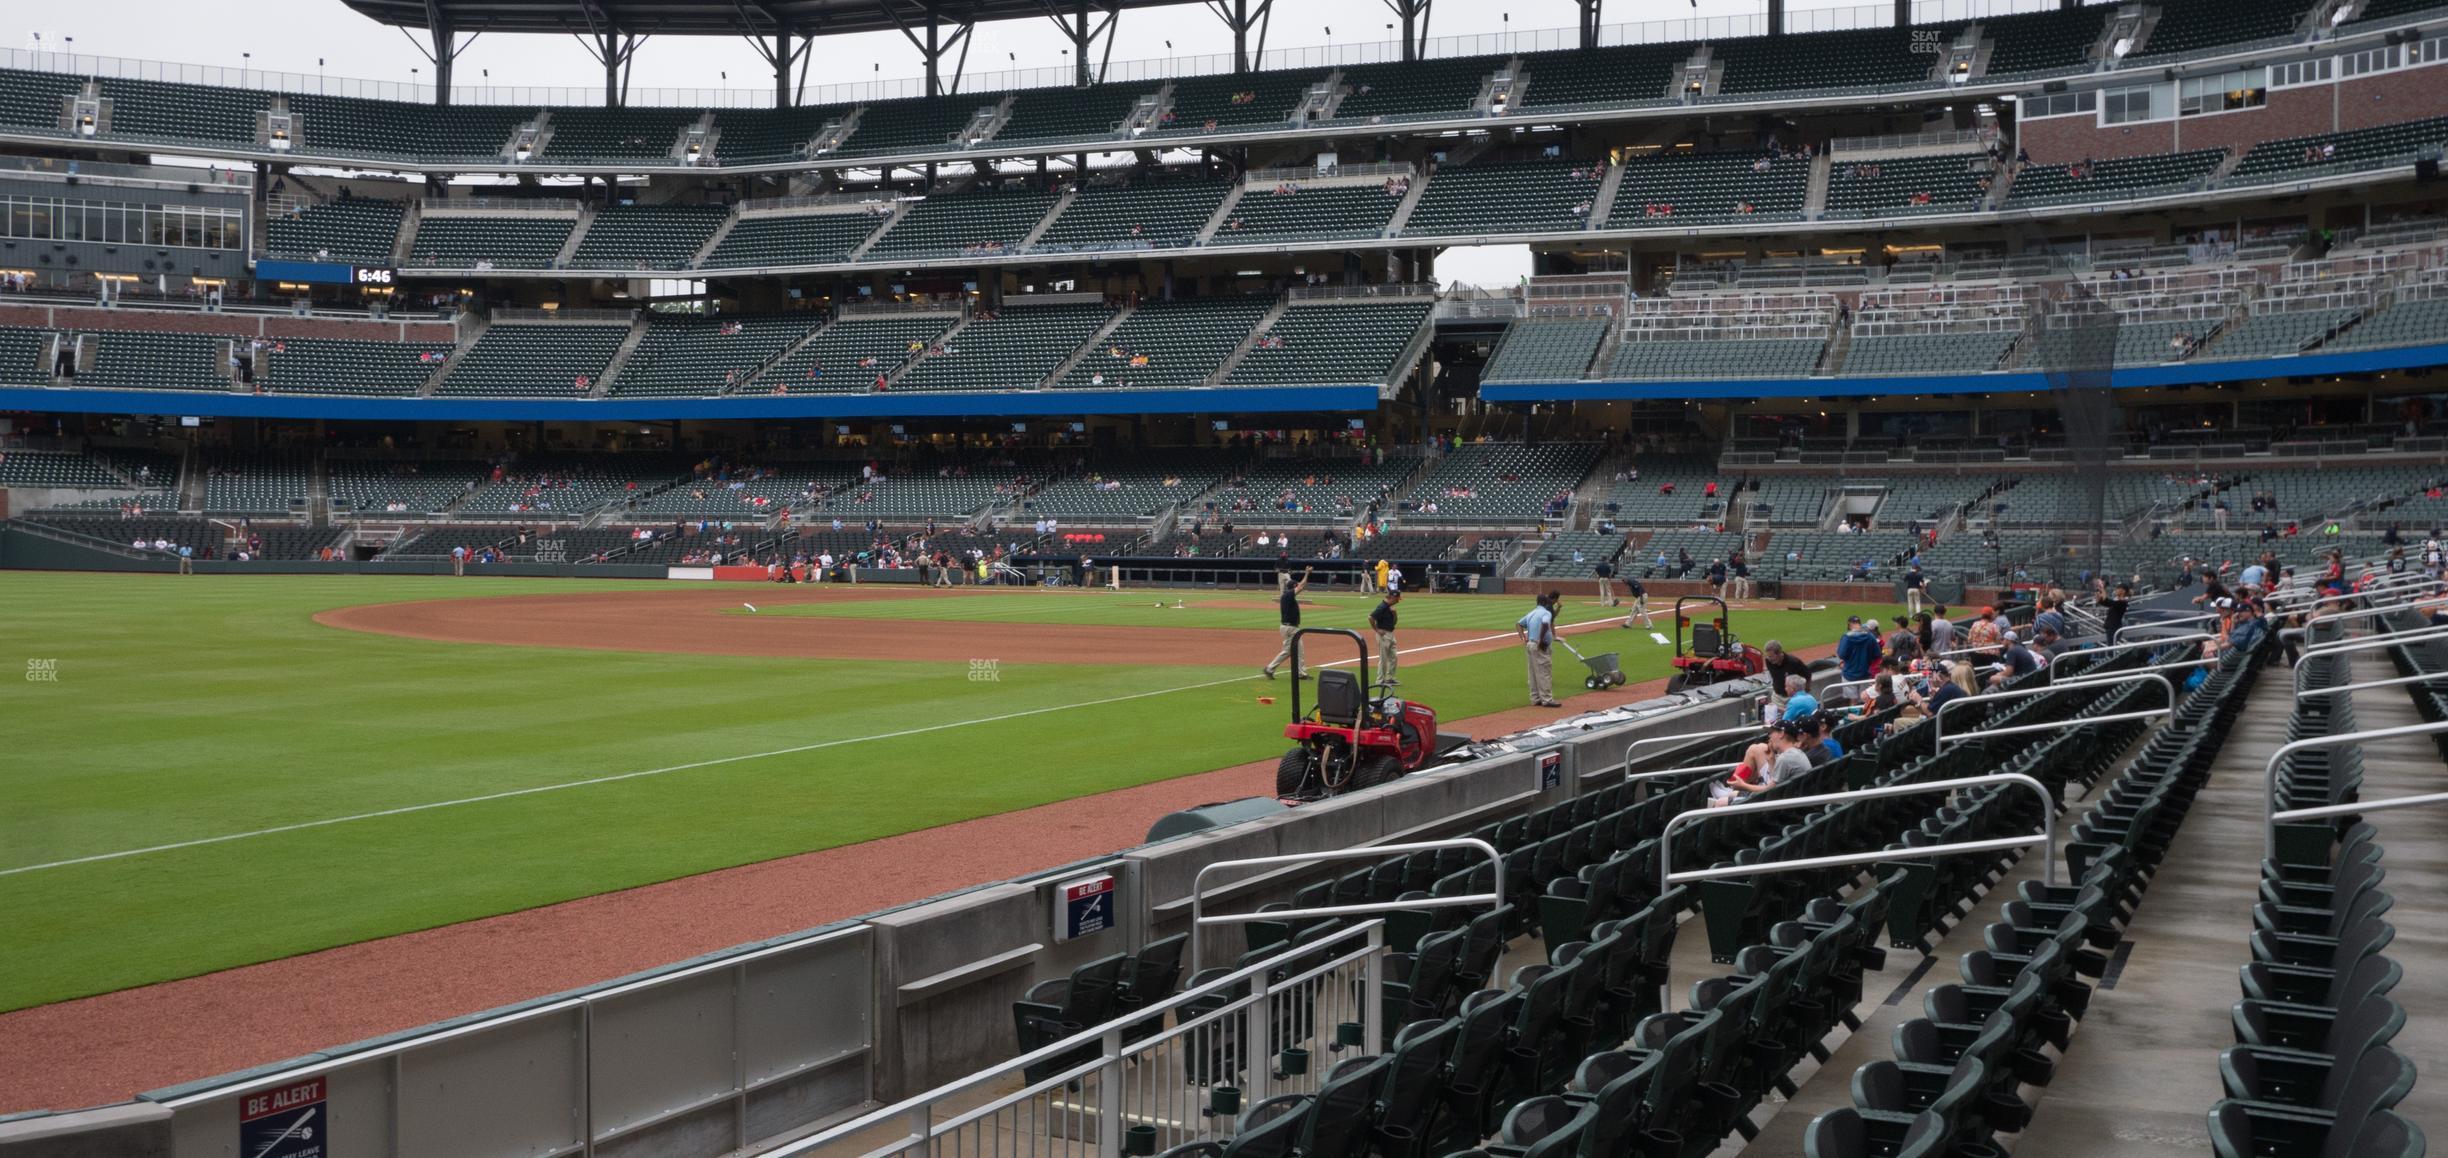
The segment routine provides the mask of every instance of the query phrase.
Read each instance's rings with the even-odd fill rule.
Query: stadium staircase
[[[735,227],[742,219],[742,213],[735,207],[687,263],[687,268],[702,268]]]
[[[836,320],[828,320],[825,324],[816,327],[801,339],[792,343],[763,362],[750,373],[742,376],[739,382],[725,392],[726,394],[759,393],[769,392],[776,383],[764,381],[765,375],[803,348],[813,343],[833,328]],[[788,383],[781,383],[786,388]]]
[[[1012,247],[1016,250],[1029,250],[1038,243],[1054,224],[1076,201],[1084,182],[1074,181],[1068,185],[1043,217]]]
[[[182,512],[202,510],[204,491],[204,476],[199,464],[197,448],[191,443],[183,447],[179,469],[179,484],[177,490],[179,498],[179,507]]]
[[[1230,220],[1247,188],[1246,178],[1233,186],[1226,194],[1213,214],[1197,236],[1195,244],[1202,245],[1211,244],[1226,221]]]
[[[1380,389],[1381,399],[1391,400],[1399,393],[1403,384],[1409,380],[1414,370],[1426,356],[1434,338],[1435,328],[1435,313],[1433,308],[1422,316],[1419,326],[1401,353],[1397,355]]]
[[[1611,218],[1615,202],[1622,185],[1625,169],[1624,165],[1619,161],[1609,164],[1585,220],[1585,229],[1594,229]]]
[[[2002,208],[2010,197],[2015,180],[2021,171],[2021,165],[2009,164],[2000,168],[1986,196],[1978,207],[1989,211]]]
[[[733,382],[722,388],[722,394],[738,394],[746,391],[768,370],[772,370],[785,357],[791,357],[803,345],[812,343],[818,333],[824,333],[832,328],[832,321],[827,321],[791,344],[774,351],[774,356],[756,364],[746,375],[739,375],[739,382]]]
[[[578,219],[553,261],[554,268],[567,268],[570,264],[595,220],[597,212],[593,205],[582,206]]]
[[[1839,324],[1834,326],[1832,334],[1823,348],[1821,359],[1816,371],[1817,375],[1835,375],[1842,368],[1849,353],[1852,331],[1852,326]]]
[[[1135,307],[1126,307],[1118,311],[1086,341],[1066,358],[1045,378],[1038,384],[1040,388],[1049,387],[1061,381],[1094,351],[1101,349],[1111,336],[1135,311]]]
[[[1806,220],[1816,220],[1823,216],[1826,210],[1832,169],[1832,158],[1829,150],[1822,149],[1814,155],[1802,214]]]
[[[1202,386],[1213,387],[1223,384],[1238,365],[1248,356],[1258,339],[1272,329],[1283,317],[1289,306],[1288,299],[1278,299],[1210,376],[1202,382]]]
[[[619,378],[642,341],[648,329],[648,311],[641,311],[632,321],[629,333],[618,348],[588,393],[589,398],[605,398],[612,386]]]
[[[392,263],[395,268],[406,266],[413,251],[414,238],[422,220],[424,203],[422,198],[412,198],[408,202],[401,220],[392,256]]]
[[[867,254],[903,220],[917,201],[909,199],[902,199],[895,202],[893,209],[867,237],[847,255],[847,260],[853,262],[865,260]]]
[[[490,319],[480,315],[469,315],[463,319],[459,327],[458,342],[417,391],[416,397],[430,397],[457,367],[463,357],[476,343],[490,326]]]
[[[1424,174],[1413,180],[1406,194],[1389,220],[1385,230],[1386,237],[1399,236],[1403,231],[1432,179],[1432,175]]]
[[[964,312],[958,321],[930,344],[928,349],[904,361],[887,376],[886,388],[897,386],[912,369],[929,360],[933,355],[933,347],[940,346],[950,349],[955,338],[971,324],[972,316]]]

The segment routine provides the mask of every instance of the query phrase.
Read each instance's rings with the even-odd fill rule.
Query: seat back
[[[1314,673],[1317,683],[1317,718],[1322,723],[1335,726],[1350,727],[1357,720],[1364,704],[1364,697],[1357,674],[1347,670],[1321,668]]]
[[[1304,1158],[1358,1158],[1367,1148],[1379,1093],[1390,1067],[1388,1057],[1382,1056],[1347,1059],[1333,1066],[1311,1104],[1308,1123],[1295,1149]]]
[[[1439,1022],[1417,1024],[1397,1038],[1381,1089],[1377,1126],[1389,1135],[1416,1140],[1428,1138],[1431,1117],[1443,1084],[1445,1065],[1461,1032],[1459,1021],[1451,1019]]]
[[[1065,1002],[1065,1019],[1087,1025],[1097,1025],[1114,1017],[1117,994],[1128,959],[1128,955],[1117,954],[1091,961],[1075,968],[1071,973],[1069,990]]]
[[[1126,992],[1134,1003],[1144,1003],[1170,996],[1178,983],[1183,957],[1188,941],[1188,934],[1182,933],[1159,939],[1144,946],[1131,959],[1126,982]]]
[[[1225,1148],[1223,1158],[1290,1158],[1308,1124],[1311,1106],[1308,1100],[1272,1099],[1244,1115],[1241,1130]]]
[[[1716,657],[1723,651],[1723,638],[1717,626],[1712,622],[1696,622],[1691,626],[1690,639],[1690,651],[1697,656]]]

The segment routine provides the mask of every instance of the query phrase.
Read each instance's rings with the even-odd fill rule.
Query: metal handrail
[[[2400,635],[2369,636],[2350,639],[2305,649],[2290,670],[2298,675],[2305,664],[2312,660],[2340,654],[2415,643],[2430,642],[2448,639],[2448,628],[2434,628],[2425,631]]]
[[[2307,689],[2299,688],[2294,692],[2298,704],[2307,699],[2320,698],[2362,690],[2436,682],[2448,681],[2448,672],[2437,672],[2417,675],[2396,677],[2328,687]]]
[[[2214,612],[2168,619],[2126,624],[2121,626],[2111,642],[2123,639],[2128,633],[2143,629],[2181,626],[2218,620],[2223,617]]]
[[[1627,745],[1622,765],[1627,772],[1631,768],[1634,751],[1647,744],[1670,743],[1766,731],[1768,725],[1761,723],[1732,728],[1668,736],[1656,736],[1636,738]]]
[[[2197,656],[2193,658],[2120,670],[2110,673],[2070,676],[2062,680],[2052,681],[2051,686],[2059,688],[2075,688],[2105,684],[2115,682],[2118,677],[2131,674],[2185,670],[2216,663],[2213,659]]]
[[[2180,636],[2160,637],[2129,643],[2112,643],[2090,648],[2070,649],[2051,657],[2045,669],[2053,684],[2058,664],[2063,660],[2074,657],[2098,657],[2112,653],[2172,644],[2205,641],[2217,638],[2210,633],[2196,633]]]
[[[2172,714],[2177,697],[2174,684],[2163,675],[2153,672],[2136,672],[2111,675],[2046,687],[1995,691],[1976,696],[1960,697],[1942,705],[1932,718],[1933,734],[1933,751],[1942,750],[1946,739],[1943,729],[1944,711],[1963,705],[2029,697],[2057,691],[2098,688],[2128,683],[2151,681],[2160,684],[2168,693],[2168,706],[2146,713],[2122,714],[1999,729],[1985,729],[1976,735],[2007,735],[2046,730],[2057,730],[2097,723],[2117,722],[2135,718],[2153,718]]]
[[[1479,838],[1465,837],[1433,841],[1329,850],[1315,852],[1211,862],[1194,875],[1192,892],[1190,960],[1194,969],[1201,960],[1202,929],[1209,924],[1244,924],[1257,921],[1292,920],[1399,912],[1483,904],[1502,905],[1505,894],[1505,868],[1502,854],[1490,843]],[[1204,914],[1204,883],[1209,873],[1219,869],[1319,863],[1329,861],[1371,858],[1453,848],[1477,849],[1487,854],[1495,870],[1493,892],[1462,896],[1220,915]]]
[[[891,1122],[905,1122],[911,1127],[893,1141],[865,1152],[892,1152],[933,1137],[952,1122],[937,1125],[931,1112],[937,1106],[1002,1081],[1037,1064],[1059,1061],[1065,1055],[1093,1046],[1099,1055],[1022,1089],[1021,1097],[1031,1089],[1054,1088],[1099,1069],[1119,1069],[1132,1025],[1248,984],[1252,991],[1236,1002],[1243,1011],[1263,1001],[1273,989],[1267,977],[1285,958],[1312,954],[1347,938],[1357,937],[1362,944],[1310,969],[1304,976],[1316,976],[1352,961],[1377,959],[1383,946],[1383,921],[1372,921],[1307,945],[1285,946],[1285,952],[1176,993],[1153,1006],[1134,1011],[1026,1053],[994,1069],[978,1072],[869,1112],[765,1152],[766,1158],[781,1158],[814,1153]],[[1121,1101],[1108,1099],[1104,1135],[1096,1152],[1105,1155],[1120,1154]],[[1174,1025],[1168,1033],[1177,1034],[1230,1017],[1237,1011],[1229,1006]],[[1361,1011],[1373,1035],[1383,1029],[1374,1011],[1382,1007],[1373,992]],[[1380,981],[1372,970],[1370,989]],[[1297,977],[1284,980],[1288,986],[1302,979]]]
[[[2433,798],[2448,799],[2448,794],[2395,798],[2402,803],[2387,801],[2364,802],[2280,811],[2277,807],[2277,779],[2280,762],[2297,751],[2318,750],[2360,744],[2365,741],[2448,732],[2448,720],[2298,739],[2283,744],[2272,753],[2265,766],[2265,860],[2276,857],[2277,825],[2285,820],[2309,819],[2425,803],[2435,802]]]
[[[2338,612],[2321,613],[2306,620],[2304,630],[2308,631],[2322,623],[2375,617],[2399,611],[2414,609],[2426,603],[2436,603],[2448,595],[2435,594],[2427,597]]]
[[[1622,782],[1628,784],[1680,775],[1727,770],[1728,766],[1722,763],[1716,764],[1684,767],[1626,774]]]
[[[2042,782],[2024,773],[1995,773],[1979,776],[1911,784],[1878,786],[1825,794],[1689,810],[1670,818],[1660,831],[1660,896],[1680,882],[1730,878],[1977,851],[1999,851],[2039,844],[2044,848],[2044,883],[2053,887],[2058,883],[2055,825],[2058,802]],[[1837,802],[1915,795],[2010,782],[2030,787],[2042,800],[2042,832],[2028,836],[1851,854],[1844,854],[1674,872],[1672,837],[1685,823],[1717,817],[1821,806]],[[1661,979],[1661,1010],[1671,1011],[1671,970],[1668,979]]]
[[[2422,642],[2448,636],[2448,626],[2426,622],[2410,626],[2368,633],[2358,636],[2345,636],[2335,640],[2305,645],[2304,654],[2317,655],[2356,649],[2361,645]]]

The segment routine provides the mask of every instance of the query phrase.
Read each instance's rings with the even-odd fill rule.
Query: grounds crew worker
[[[1382,684],[1391,686],[1400,684],[1395,677],[1398,655],[1396,636],[1397,615],[1396,606],[1402,597],[1400,591],[1387,591],[1380,603],[1372,611],[1369,618],[1379,647]]]
[[[1517,621],[1517,629],[1525,642],[1529,689],[1533,706],[1548,707],[1563,706],[1553,698],[1551,646],[1555,636],[1554,608],[1559,601],[1558,592],[1551,591],[1539,596],[1535,608]]]
[[[1283,647],[1262,669],[1262,675],[1271,680],[1275,678],[1276,668],[1293,655],[1295,634],[1300,626],[1299,594],[1304,593],[1311,569],[1305,568],[1300,578],[1295,581],[1287,572],[1282,575],[1279,599],[1279,619]],[[1305,667],[1295,671],[1294,680],[1308,679]]]
[[[1611,560],[1601,560],[1594,566],[1594,572],[1597,582],[1600,606],[1612,607],[1618,604],[1613,589],[1613,581],[1615,574],[1615,566]]]

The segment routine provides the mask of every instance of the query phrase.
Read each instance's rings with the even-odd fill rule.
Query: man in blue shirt
[[[1800,676],[1787,676],[1784,689],[1788,697],[1782,719],[1786,721],[1799,721],[1816,715],[1820,709],[1819,703],[1809,690],[1807,678]]]
[[[1555,633],[1554,608],[1559,600],[1559,594],[1552,591],[1539,596],[1533,609],[1517,622],[1517,628],[1525,643],[1530,697],[1533,706],[1550,707],[1563,706],[1553,697],[1551,648]]]
[[[1882,643],[1875,630],[1865,626],[1860,616],[1851,616],[1848,621],[1848,631],[1838,640],[1837,653],[1844,681],[1867,680],[1881,656]]]

